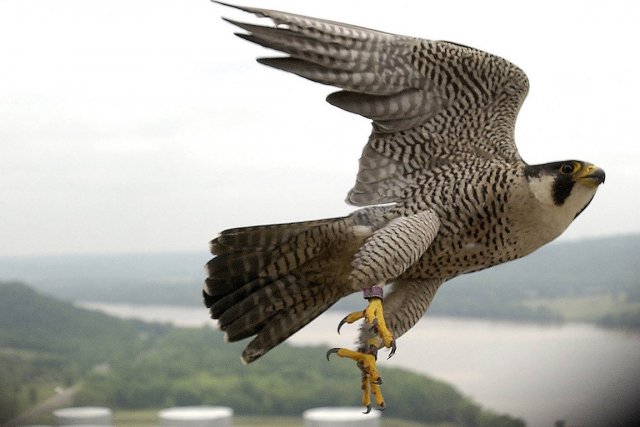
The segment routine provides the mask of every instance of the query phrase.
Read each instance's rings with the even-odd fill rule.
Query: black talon
[[[391,350],[387,358],[388,359],[390,359],[395,353],[397,349],[396,343],[394,338],[391,343]]]
[[[340,334],[340,330],[342,326],[346,323],[347,323],[347,317],[349,316],[345,316],[339,323],[337,330],[338,334]]]
[[[337,353],[340,349],[341,348],[332,348],[326,352],[326,357],[329,362],[330,358],[330,355],[333,353]]]
[[[382,377],[378,377],[378,379],[377,380],[372,382],[374,384],[378,385],[382,385],[383,383]]]
[[[366,407],[366,411],[362,412],[364,414],[369,414],[371,411],[371,405],[367,405]]]
[[[377,410],[382,412],[383,411],[386,409],[385,403],[383,401],[381,405],[381,406],[377,408],[374,408]]]

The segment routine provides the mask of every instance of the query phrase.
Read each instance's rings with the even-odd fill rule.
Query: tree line
[[[337,359],[330,364],[325,358],[326,347],[297,348],[284,344],[250,366],[241,365],[239,356],[242,344],[225,344],[221,333],[208,328],[181,329],[163,325],[115,319],[105,315],[76,308],[71,304],[42,296],[23,284],[0,284],[0,374],[3,384],[0,395],[0,423],[47,395],[42,390],[58,385],[81,383],[75,405],[105,405],[115,409],[159,408],[177,405],[230,405],[238,415],[299,415],[309,407],[360,405],[359,373],[352,363]],[[473,426],[523,426],[522,420],[485,410],[446,383],[395,368],[384,368],[384,391],[390,416],[417,421]]]

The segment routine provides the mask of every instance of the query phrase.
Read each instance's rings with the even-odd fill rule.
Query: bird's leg
[[[341,320],[338,326],[338,334],[342,326],[346,323],[351,324],[363,318],[370,325],[373,330],[381,339],[384,346],[391,349],[389,357],[393,356],[396,350],[396,346],[395,341],[385,322],[383,310],[383,290],[382,286],[373,286],[370,288],[364,288],[364,298],[368,300],[368,306],[362,311],[357,311],[351,313]]]
[[[382,380],[376,366],[377,354],[379,348],[383,346],[391,349],[390,358],[395,352],[396,348],[395,341],[385,322],[382,305],[383,290],[381,286],[374,286],[364,290],[364,297],[369,301],[367,307],[362,311],[352,312],[341,321],[338,327],[338,332],[344,323],[351,324],[364,318],[376,335],[366,340],[358,351],[341,348],[334,348],[328,351],[327,360],[332,353],[336,353],[340,357],[349,358],[355,361],[362,373],[362,403],[367,409],[365,413],[371,412],[371,395],[372,393],[379,410],[384,410],[385,404],[381,389]]]
[[[369,413],[371,409],[371,395],[372,393],[379,410],[384,410],[385,406],[384,399],[381,390],[382,379],[376,367],[377,351],[380,344],[380,340],[377,336],[367,341],[366,348],[362,348],[358,351],[341,348],[336,348],[330,349],[327,353],[327,360],[333,352],[340,357],[347,358],[354,360],[362,373],[361,390],[362,388],[362,403],[366,408],[365,413]]]

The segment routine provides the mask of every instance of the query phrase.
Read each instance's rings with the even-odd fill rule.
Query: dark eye
[[[573,173],[575,168],[573,164],[567,163],[568,164],[563,164],[560,169],[560,171],[562,174],[569,175]]]

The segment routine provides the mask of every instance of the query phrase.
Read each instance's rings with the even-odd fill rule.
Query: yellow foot
[[[338,326],[338,334],[342,326],[346,323],[351,324],[363,318],[371,326],[374,331],[380,338],[385,347],[391,348],[388,358],[394,355],[396,348],[396,344],[392,334],[387,327],[383,314],[382,299],[375,297],[369,299],[369,303],[365,310],[353,312],[341,320]]]
[[[362,373],[362,382],[361,386],[362,392],[362,403],[366,408],[365,415],[371,411],[371,395],[373,394],[378,410],[384,410],[385,406],[384,399],[381,390],[382,379],[379,374],[376,367],[376,357],[375,355],[376,347],[371,347],[374,352],[368,353],[358,352],[342,348],[332,348],[327,353],[327,360],[329,360],[331,354],[335,353],[340,357],[353,359]]]

